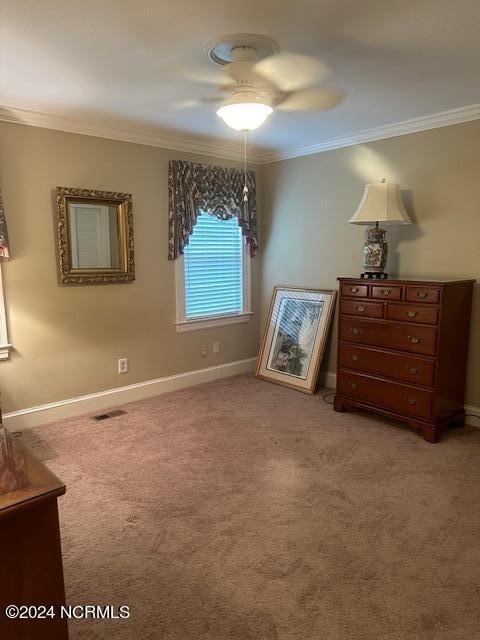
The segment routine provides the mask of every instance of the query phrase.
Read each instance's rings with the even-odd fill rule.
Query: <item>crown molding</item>
[[[165,134],[155,130],[115,127],[93,123],[73,118],[13,107],[3,106],[0,110],[0,121],[61,131],[169,149],[182,152],[237,161],[243,160],[243,146],[232,147],[209,141]],[[249,163],[260,165],[390,138],[480,119],[480,103],[475,104],[387,125],[358,131],[348,135],[307,145],[292,146],[277,150],[261,151],[249,148]]]
[[[151,129],[140,129],[121,127],[112,127],[79,119],[31,110],[7,106],[0,106],[0,121],[56,130],[66,132],[163,148],[188,153],[237,161],[243,161],[243,144],[228,146],[205,140],[170,135]],[[249,164],[260,164],[261,154],[250,147],[248,156]]]
[[[471,105],[416,118],[375,128],[366,129],[344,136],[308,145],[302,145],[290,147],[275,151],[260,154],[260,164],[264,164],[323,152],[336,149],[419,132],[480,119],[480,103]]]

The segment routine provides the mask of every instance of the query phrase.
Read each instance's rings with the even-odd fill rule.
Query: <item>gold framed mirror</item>
[[[133,281],[135,279],[132,198],[131,194],[65,187],[56,187],[56,196],[60,279],[63,284],[95,284]]]

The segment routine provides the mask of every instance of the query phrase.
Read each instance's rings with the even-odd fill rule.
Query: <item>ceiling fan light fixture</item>
[[[220,107],[216,113],[229,126],[235,130],[248,132],[259,127],[273,111],[272,107],[258,100],[254,92],[237,92],[228,103]]]

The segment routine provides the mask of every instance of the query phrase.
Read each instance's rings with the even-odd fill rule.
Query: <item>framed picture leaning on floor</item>
[[[255,372],[256,377],[293,388],[306,393],[314,394],[321,362],[324,352],[326,339],[333,314],[336,290],[322,290],[283,286],[276,286],[274,289],[267,322]]]

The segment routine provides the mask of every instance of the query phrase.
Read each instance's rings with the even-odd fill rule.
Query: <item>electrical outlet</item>
[[[128,372],[129,368],[128,358],[127,357],[118,359],[118,372],[119,374],[126,373]]]
[[[214,341],[212,344],[212,349],[213,353],[219,353],[220,351],[220,345],[219,341]]]
[[[206,358],[208,354],[208,348],[206,345],[202,345],[200,349],[200,355],[202,358]]]

